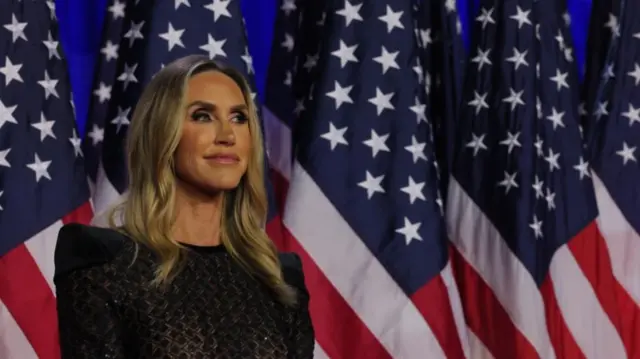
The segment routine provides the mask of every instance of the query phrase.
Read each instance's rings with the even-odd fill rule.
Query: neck
[[[186,186],[179,185],[176,191],[175,206],[176,220],[173,229],[173,235],[176,240],[183,243],[199,246],[213,246],[221,244],[220,235],[220,230],[223,192],[206,195],[201,192]]]

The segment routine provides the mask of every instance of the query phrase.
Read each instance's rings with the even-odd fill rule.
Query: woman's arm
[[[99,358],[120,359],[125,359],[126,355],[123,344],[123,327],[109,292],[104,287],[108,283],[97,284],[101,282],[91,276],[90,271],[84,270],[70,273],[71,274],[56,279],[57,306],[61,353],[61,359],[95,359]]]
[[[282,263],[285,280],[296,289],[298,294],[297,305],[290,314],[289,329],[289,341],[292,347],[290,349],[295,359],[312,359],[314,350],[315,340],[315,335],[309,311],[309,303],[310,297],[305,282],[301,259],[296,253],[284,253],[279,256]]]

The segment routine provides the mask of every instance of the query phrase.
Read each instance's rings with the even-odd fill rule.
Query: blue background
[[[80,133],[84,134],[84,130],[89,101],[91,95],[94,65],[100,50],[101,31],[108,0],[56,0],[57,12],[60,24],[61,40],[70,68],[70,74]],[[250,51],[253,58],[259,97],[263,97],[273,32],[273,25],[280,0],[240,0],[246,21]],[[572,20],[572,30],[576,59],[579,66],[583,69],[591,4],[591,0],[567,0]],[[478,10],[478,0],[458,0],[458,9],[463,27],[463,36],[467,45],[469,41],[467,29],[473,21]]]

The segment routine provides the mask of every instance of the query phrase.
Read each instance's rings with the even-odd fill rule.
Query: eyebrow
[[[200,100],[196,100],[188,104],[187,109],[189,109],[193,107],[201,107],[209,111],[213,111],[218,107],[213,103],[209,102]],[[247,111],[248,109],[247,105],[245,104],[238,104],[231,107],[232,112],[233,111]]]

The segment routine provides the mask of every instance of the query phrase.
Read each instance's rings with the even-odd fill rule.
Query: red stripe
[[[568,246],[585,276],[590,283],[603,309],[617,330],[623,342],[629,358],[640,358],[640,309],[626,291],[615,278],[612,271],[611,261],[606,244],[594,220],[569,242]]]
[[[23,333],[40,359],[60,359],[57,315],[55,297],[35,261],[24,244],[22,244],[8,253],[0,259],[0,298],[6,306]],[[63,223],[73,222],[89,223],[93,213],[88,202],[62,218]],[[56,240],[54,237],[47,240]]]
[[[441,276],[439,275],[432,280],[416,292],[411,298],[414,304],[425,319],[435,336],[448,359],[464,359],[465,357],[454,318],[448,291]]]
[[[550,337],[550,340],[556,354],[556,359],[579,359],[586,358],[569,330],[563,317],[553,289],[553,283],[551,277],[547,276],[540,289],[545,305],[545,316]]]
[[[0,258],[0,298],[4,303],[40,359],[56,359],[60,358],[58,343],[57,317],[55,297],[35,261],[23,243],[5,255]]]
[[[451,257],[452,266],[460,294],[467,325],[487,348],[496,359],[530,359],[539,358],[535,349],[523,334],[515,327],[508,314],[495,296],[491,289],[455,248]]]

